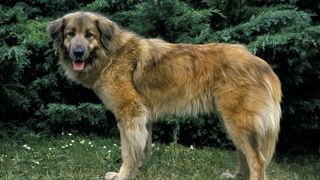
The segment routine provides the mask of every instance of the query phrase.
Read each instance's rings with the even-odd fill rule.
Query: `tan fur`
[[[235,178],[242,176],[251,180],[266,179],[265,170],[273,155],[278,135],[281,112],[280,106],[281,96],[280,81],[267,63],[261,59],[251,54],[244,46],[240,45],[213,43],[201,45],[183,44],[173,44],[157,39],[146,39],[118,27],[115,23],[100,15],[84,12],[75,12],[49,23],[48,31],[55,41],[55,46],[60,50],[60,62],[69,78],[89,88],[93,89],[107,108],[112,110],[117,119],[121,137],[121,150],[123,163],[118,173],[111,172],[106,174],[106,179],[128,179],[133,178],[139,167],[143,165],[149,153],[151,141],[151,123],[157,119],[166,115],[189,116],[217,113],[221,119],[238,151],[239,165],[235,175],[227,177]],[[88,64],[82,72],[72,70],[71,61],[65,55],[73,40],[65,36],[68,27],[76,27],[81,39],[81,32],[87,28],[91,28],[95,33],[94,40],[82,39],[89,52],[95,50],[96,59],[92,64]]]

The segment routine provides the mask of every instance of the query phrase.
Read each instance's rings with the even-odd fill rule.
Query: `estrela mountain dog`
[[[196,116],[200,114],[210,114],[215,112],[221,119],[237,150],[239,165],[234,175],[224,174],[226,178],[235,178],[242,177],[252,180],[261,180],[266,179],[265,170],[273,155],[279,131],[281,111],[280,106],[281,96],[281,87],[279,79],[266,62],[250,53],[244,46],[221,43],[213,43],[200,45],[184,44],[172,44],[159,39],[146,39],[131,32],[126,31],[102,15],[88,12],[74,12],[49,23],[47,30],[54,42],[54,47],[58,48],[60,63],[64,68],[67,77],[84,86],[92,89],[102,101],[104,105],[114,113],[121,136],[121,153],[123,162],[119,172],[109,172],[105,175],[105,179],[132,179],[139,168],[143,166],[150,152],[152,124],[155,120],[166,115],[187,116]]]

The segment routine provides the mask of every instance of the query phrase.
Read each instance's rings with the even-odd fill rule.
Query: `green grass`
[[[107,139],[95,137],[76,137],[72,135],[65,134],[57,138],[42,138],[38,136],[29,136],[17,139],[4,139],[0,140],[0,179],[103,179],[104,175],[107,171],[117,171],[121,164],[120,150],[119,141],[115,139]],[[220,179],[220,175],[227,170],[233,172],[236,166],[236,156],[234,152],[210,148],[200,149],[175,145],[163,145],[155,143],[152,148],[153,153],[147,167],[138,173],[137,179]],[[320,179],[320,158],[315,155],[309,155],[307,156],[296,156],[292,158],[287,157],[283,158],[277,158],[266,171],[269,179],[302,179]]]

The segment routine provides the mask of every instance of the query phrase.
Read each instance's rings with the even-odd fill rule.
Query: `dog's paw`
[[[105,179],[106,180],[117,180],[118,178],[118,173],[112,172],[108,172],[107,174],[106,172]]]
[[[228,171],[224,172],[221,176],[221,179],[236,179],[236,176],[232,174],[227,170]]]
[[[223,179],[232,179],[230,180],[234,179],[237,180],[241,180],[245,179],[245,176],[240,173],[236,173],[234,174],[230,173],[228,170],[222,174],[220,178]]]

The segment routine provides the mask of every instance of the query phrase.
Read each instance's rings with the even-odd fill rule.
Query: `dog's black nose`
[[[75,48],[73,51],[74,56],[77,58],[81,58],[84,54],[84,49],[82,48]]]

